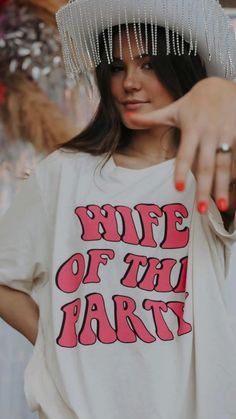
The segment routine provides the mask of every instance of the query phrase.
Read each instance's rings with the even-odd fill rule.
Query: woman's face
[[[134,33],[130,30],[130,41],[134,59],[131,59],[127,37],[124,31],[122,33],[122,48],[123,60],[120,60],[120,56],[119,39],[118,34],[114,39],[113,53],[114,61],[111,65],[111,91],[114,102],[117,109],[125,126],[132,129],[132,125],[129,121],[129,113],[145,113],[162,108],[174,101],[174,98],[160,82],[157,77],[150,61],[150,56],[147,55],[140,58],[138,49]]]

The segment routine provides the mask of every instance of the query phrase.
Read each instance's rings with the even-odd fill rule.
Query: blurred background
[[[79,132],[86,124],[96,109],[97,97],[88,98],[86,87],[81,85],[75,88],[66,77],[63,66],[59,39],[54,16],[58,8],[68,1],[62,0],[0,0],[0,216],[6,211],[10,204],[23,179],[29,175],[35,164],[57,146]],[[25,368],[32,351],[32,347],[22,336],[6,325],[0,319],[0,419],[36,419],[37,415],[30,413],[25,401],[23,377]],[[229,276],[227,297],[232,315],[236,317],[235,299],[236,291],[236,245],[235,247]],[[236,0],[222,0],[221,4],[229,14],[236,28]]]
[[[83,84],[75,88],[66,77],[62,60],[60,42],[55,20],[55,14],[59,7],[67,2],[63,0],[0,0],[0,216],[8,209],[23,179],[28,176],[36,163],[54,149],[58,144],[70,139],[80,131],[91,117],[96,106],[96,97],[87,99],[87,93]],[[23,376],[26,365],[32,352],[32,346],[19,334],[9,327],[0,318],[0,419],[32,419],[38,417],[29,411],[25,401]]]

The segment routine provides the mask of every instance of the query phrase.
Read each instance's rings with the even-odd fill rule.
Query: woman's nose
[[[140,90],[141,86],[141,82],[138,76],[136,71],[130,70],[132,71],[127,71],[127,73],[125,74],[124,83],[123,83],[125,91]]]

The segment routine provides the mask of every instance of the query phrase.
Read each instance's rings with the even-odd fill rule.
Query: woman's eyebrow
[[[150,56],[149,54],[142,54],[141,56],[139,55],[133,57],[134,60],[138,60],[143,59]],[[119,57],[113,57],[114,62],[115,61],[122,62],[124,61]]]
[[[123,60],[122,59],[117,57],[113,57],[113,61],[119,62],[123,62]]]

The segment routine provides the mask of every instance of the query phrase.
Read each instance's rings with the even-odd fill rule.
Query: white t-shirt
[[[224,295],[224,285],[231,242],[236,239],[236,233],[229,234],[224,229],[220,215],[212,201],[209,216],[200,217],[195,209],[195,179],[190,173],[185,193],[178,193],[173,186],[174,159],[139,171],[117,167],[112,158],[101,168],[101,157],[94,157],[88,154],[57,151],[45,159],[25,183],[23,189],[0,224],[0,282],[28,293],[34,290],[40,309],[39,332],[33,355],[25,374],[25,390],[28,403],[32,410],[42,409],[47,419],[171,419],[236,419],[236,342]]]

